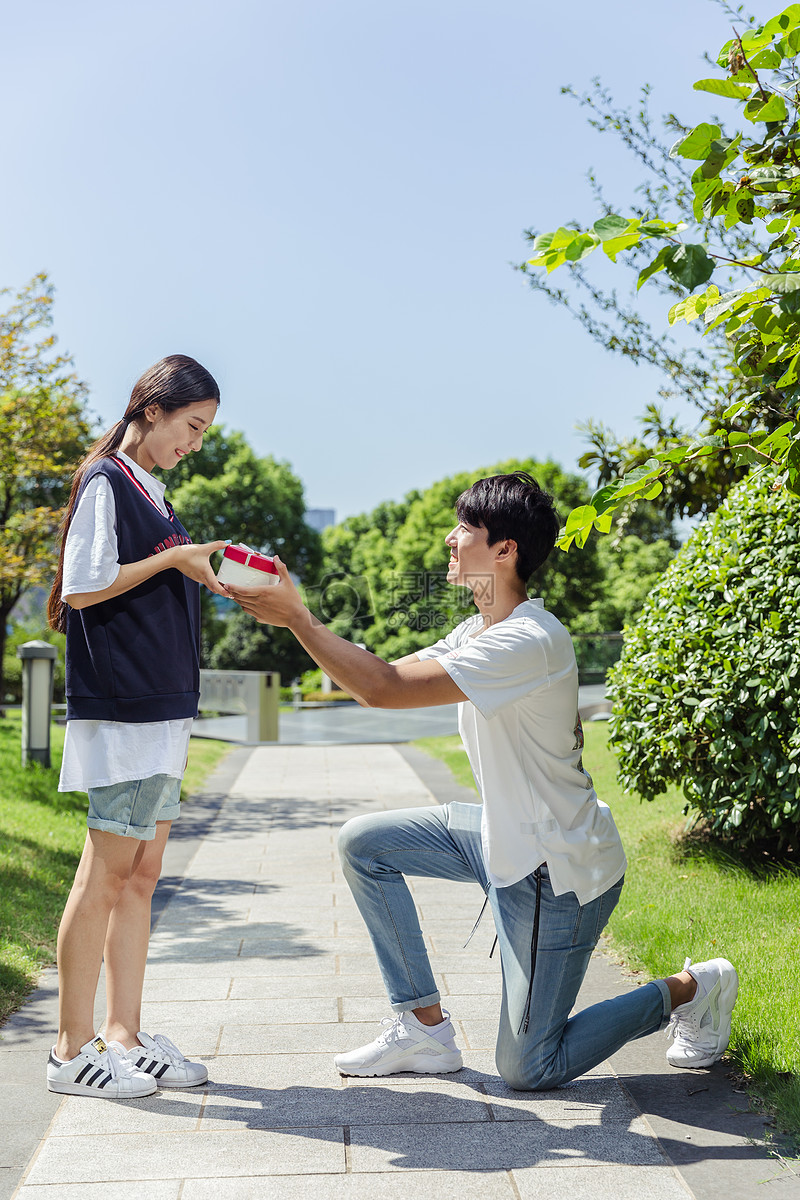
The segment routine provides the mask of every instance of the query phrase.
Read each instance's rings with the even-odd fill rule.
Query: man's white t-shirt
[[[574,890],[581,905],[597,897],[623,877],[627,860],[609,807],[598,800],[591,778],[582,765],[582,733],[578,715],[578,677],[574,650],[568,632],[537,598],[518,605],[508,617],[484,630],[480,613],[465,621],[441,641],[416,653],[419,660],[437,659],[469,701],[459,704],[459,730],[483,801],[482,848],[489,879],[497,887],[511,886],[546,862],[555,895]]]
[[[67,724],[59,786],[59,791],[81,791],[161,774],[176,778],[183,778],[192,726],[192,718],[153,722],[133,723],[92,720],[70,720]],[[116,526],[116,509],[112,487],[104,475],[96,475],[88,483],[75,510],[66,538],[62,592],[64,598],[74,594],[101,591],[113,584],[120,570]],[[130,469],[159,509],[166,515],[165,485],[119,450],[116,454]]]

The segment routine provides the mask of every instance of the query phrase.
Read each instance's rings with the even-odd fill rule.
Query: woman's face
[[[215,399],[197,401],[169,412],[156,405],[150,406],[143,414],[146,424],[144,436],[139,444],[136,460],[145,470],[150,471],[156,466],[166,470],[170,469],[187,454],[201,449],[204,435],[215,418],[218,405]]]

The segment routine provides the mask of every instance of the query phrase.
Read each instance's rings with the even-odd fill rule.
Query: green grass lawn
[[[21,731],[20,714],[12,713],[0,720],[0,1023],[21,1004],[36,982],[40,968],[54,962],[57,928],[85,839],[87,798],[84,793],[57,793],[57,787],[64,733],[63,727],[51,726],[53,769],[20,766]],[[192,739],[183,793],[198,790],[202,780],[230,748],[225,742]]]
[[[593,776],[598,795],[610,805],[621,834],[629,862],[623,896],[608,929],[613,950],[630,967],[656,978],[679,971],[687,955],[697,962],[716,957],[730,959],[740,976],[740,997],[734,1012],[729,1057],[749,1082],[753,1093],[777,1112],[780,1126],[800,1138],[800,1007],[797,964],[800,929],[800,875],[788,870],[756,875],[717,850],[685,836],[687,819],[682,815],[683,801],[676,788],[652,803],[622,794],[616,779],[616,762],[607,742],[608,726],[598,722],[587,724],[584,763]],[[416,745],[448,763],[460,783],[475,786],[459,737],[420,740]]]

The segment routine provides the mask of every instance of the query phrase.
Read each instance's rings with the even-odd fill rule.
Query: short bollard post
[[[262,672],[257,682],[257,700],[253,709],[248,712],[248,740],[260,742],[277,742],[279,738],[278,726],[279,722],[280,680],[280,672]]]
[[[39,763],[46,767],[51,767],[50,744],[50,721],[52,702],[54,666],[58,653],[57,648],[42,640],[34,640],[17,647],[17,655],[22,661],[23,694],[22,699],[22,764]]]

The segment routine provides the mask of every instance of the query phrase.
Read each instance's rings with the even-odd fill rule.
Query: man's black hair
[[[460,496],[456,503],[456,513],[459,520],[487,530],[489,546],[506,539],[514,540],[517,545],[516,571],[520,579],[526,584],[533,572],[545,562],[553,548],[559,533],[560,523],[551,496],[542,490],[534,478],[526,472],[518,471],[485,478],[478,481]]]

